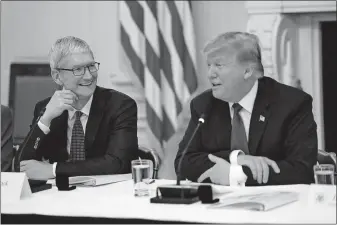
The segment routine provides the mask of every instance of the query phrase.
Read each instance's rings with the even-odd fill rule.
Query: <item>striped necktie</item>
[[[80,111],[76,111],[75,116],[75,120],[74,125],[72,130],[72,134],[70,150],[70,161],[76,161],[85,160],[85,154],[84,139],[85,139],[83,127],[81,122],[80,119],[83,113]]]

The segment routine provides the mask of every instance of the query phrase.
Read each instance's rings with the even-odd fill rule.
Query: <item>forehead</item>
[[[84,52],[82,53],[73,53],[61,59],[59,63],[59,66],[64,67],[68,67],[70,68],[75,67],[84,66],[93,62],[94,62],[94,60],[92,56],[89,52]]]
[[[206,54],[206,58],[207,62],[223,62],[223,63],[231,61],[235,58],[235,54],[234,53],[224,52],[211,52],[213,53]]]

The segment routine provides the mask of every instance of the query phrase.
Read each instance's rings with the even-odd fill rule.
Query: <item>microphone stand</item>
[[[156,196],[150,199],[150,203],[159,203],[180,204],[190,204],[199,201],[198,189],[198,185],[181,185],[181,171],[182,161],[193,139],[200,127],[205,121],[204,119],[205,115],[203,113],[198,121],[198,123],[192,135],[183,151],[178,165],[177,172],[177,181],[175,185],[165,185],[157,187]]]
[[[40,112],[38,117],[35,122],[32,126],[28,134],[23,143],[19,148],[18,153],[16,158],[15,156],[14,171],[16,172],[20,172],[20,163],[22,160],[22,156],[24,153],[24,151],[28,142],[30,141],[31,137],[31,136],[38,125],[38,122],[44,113],[46,109],[47,108],[43,108]],[[28,179],[29,184],[32,192],[33,193],[51,188],[51,185],[49,184],[45,184],[48,182],[45,180],[36,180]]]
[[[187,150],[191,143],[194,138],[194,137],[199,129],[200,126],[205,122],[203,116],[201,116],[198,121],[197,127],[195,129],[184,150],[183,151],[183,152],[179,161],[178,167],[177,170],[177,180],[176,185],[180,185],[181,177],[181,172],[182,160],[184,157],[187,151]]]

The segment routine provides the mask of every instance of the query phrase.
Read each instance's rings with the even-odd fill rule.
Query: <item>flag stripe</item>
[[[163,111],[163,125],[162,123],[163,129],[162,139],[166,141],[168,141],[170,138],[175,132],[175,130],[172,125],[166,113],[166,111]]]
[[[192,1],[190,0],[186,1],[188,2],[190,9],[191,13],[192,11]]]
[[[121,22],[125,30],[125,31],[129,36],[130,42],[132,47],[144,65],[145,61],[145,53],[146,55],[145,46],[145,39],[142,30],[139,30],[139,27],[135,24],[133,19],[130,13],[131,13],[129,8],[126,3],[123,0],[120,4],[120,8],[121,12],[120,11],[121,18]]]
[[[122,1],[125,2],[128,6],[130,10],[131,14],[131,15],[134,21],[137,25],[140,30],[143,31],[144,31],[144,12],[142,6],[136,1]]]
[[[161,47],[160,52],[161,50],[160,62],[160,66],[163,70],[168,83],[171,87],[172,88],[174,89],[173,79],[171,65],[172,65],[171,60],[171,55],[168,50],[166,43],[165,43],[161,33],[159,35],[159,43]],[[174,92],[174,97],[176,102],[177,112],[179,115],[182,110],[182,105],[180,101],[177,96],[176,92]]]
[[[195,42],[194,38],[189,38],[194,36],[194,32],[192,16],[192,12],[191,12],[187,2],[185,1],[175,1],[176,6],[177,6],[180,17],[180,19],[182,22],[184,34],[184,39],[191,57],[194,67],[196,66],[196,57]]]
[[[143,8],[145,14],[144,19],[146,25],[144,29],[144,34],[146,37],[146,38],[156,54],[158,57],[160,54],[159,50],[158,37],[158,31],[157,22],[151,11],[145,1],[140,1],[140,3]]]
[[[160,85],[157,83],[156,82],[154,78],[150,72],[146,66],[144,71],[145,75],[145,81],[144,86],[147,87],[152,87],[150,88],[145,88],[145,93],[146,99],[156,113],[159,118],[162,119],[162,113],[160,89]]]
[[[147,0],[146,2],[148,5],[153,15],[156,19],[157,21],[157,2],[152,0]]]
[[[183,70],[182,65],[177,52],[176,47],[173,40],[172,31],[172,21],[170,12],[165,1],[159,1],[158,4],[158,10],[159,8],[158,15],[158,20],[160,31],[162,34],[163,39],[166,44],[171,60],[170,67],[171,65],[172,75],[173,87],[172,87],[176,93],[177,96],[182,103],[184,100],[184,88],[185,88],[183,83]],[[162,52],[161,55],[165,54],[165,52]]]
[[[161,79],[162,83],[161,84],[162,92],[166,93],[164,94],[166,95],[162,95],[162,99],[163,109],[165,111],[168,116],[171,123],[175,130],[179,129],[178,128],[178,124],[177,117],[180,113],[178,110],[177,104],[181,105],[181,104],[177,98],[175,98],[175,94],[172,89],[170,85],[169,85],[164,73],[161,70]]]
[[[157,115],[154,111],[152,107],[150,106],[148,102],[146,102],[146,109],[147,117],[152,119],[149,119],[148,121],[149,125],[153,133],[157,139],[161,141],[162,139],[162,128],[163,126],[162,121]]]
[[[179,15],[176,7],[174,3],[175,2],[168,1],[166,2],[169,8],[172,15],[171,17],[172,19],[172,24],[175,24],[175,26],[172,26],[172,33],[174,42],[180,59],[183,64],[183,73],[185,82],[187,85],[190,93],[194,92],[196,90],[197,84],[196,80],[194,76],[196,74],[191,58],[189,54],[186,50],[187,49],[183,35],[183,30],[182,25],[179,19]]]
[[[129,35],[126,33],[124,28],[123,25],[120,25],[121,36],[121,40],[123,48],[130,60],[132,68],[136,75],[138,75],[139,79],[142,84],[144,84],[144,65],[141,60],[136,53],[133,48],[130,41]]]
[[[159,67],[160,65],[158,57],[153,50],[153,49],[147,40],[146,41],[146,60],[147,66],[156,82],[158,83],[156,84],[160,86],[161,83],[160,78],[160,69]],[[158,95],[160,92],[159,90],[159,92]]]

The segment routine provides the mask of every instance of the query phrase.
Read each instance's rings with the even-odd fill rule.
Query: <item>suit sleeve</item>
[[[183,156],[181,166],[181,178],[184,179],[186,178],[192,181],[196,182],[200,175],[210,168],[215,164],[209,160],[207,155],[211,154],[205,150],[202,141],[202,126],[196,134],[187,149],[185,156]],[[188,125],[187,129],[182,140],[179,145],[179,149],[176,156],[175,161],[175,170],[178,176],[179,171],[178,167],[184,150],[196,127],[198,122],[198,114],[195,109],[194,104],[194,100],[192,100],[190,106],[191,114],[191,118]],[[230,151],[220,151],[212,154],[227,160],[229,162],[229,155]]]
[[[88,159],[84,161],[72,162],[58,162],[56,168],[56,175],[80,176],[81,175],[102,175],[106,174],[131,173],[131,160],[137,158],[138,147],[137,128],[137,107],[136,103],[133,99],[129,98],[122,102],[116,114],[112,119],[109,134],[109,140],[108,147],[104,156]]]
[[[13,157],[14,157],[13,142],[12,136],[13,132],[13,123],[12,114],[9,108],[4,108],[7,110],[2,111],[2,113],[1,118],[2,116],[1,123],[5,123],[5,127],[3,124],[2,128],[1,145],[1,171],[4,172],[9,172],[13,169],[11,169]]]
[[[29,132],[20,146],[17,154],[17,158],[15,160],[15,171],[19,172],[20,170],[20,161],[33,159],[36,160],[42,160],[42,150],[38,147],[46,135],[42,131],[37,124],[41,111],[42,107],[43,108],[41,103],[37,103],[34,109],[34,114],[32,122],[30,126],[30,130]]]
[[[276,162],[280,169],[280,173],[276,174],[270,166],[270,173],[268,183],[265,185],[294,184],[311,184],[314,180],[313,167],[317,161],[317,153],[318,149],[317,138],[317,126],[314,120],[312,109],[312,98],[309,96],[304,100],[294,112],[290,118],[290,122],[287,128],[284,141],[284,147],[285,159]],[[252,177],[250,169],[244,166],[243,169],[248,177],[246,184],[249,185],[257,185],[256,181]]]

